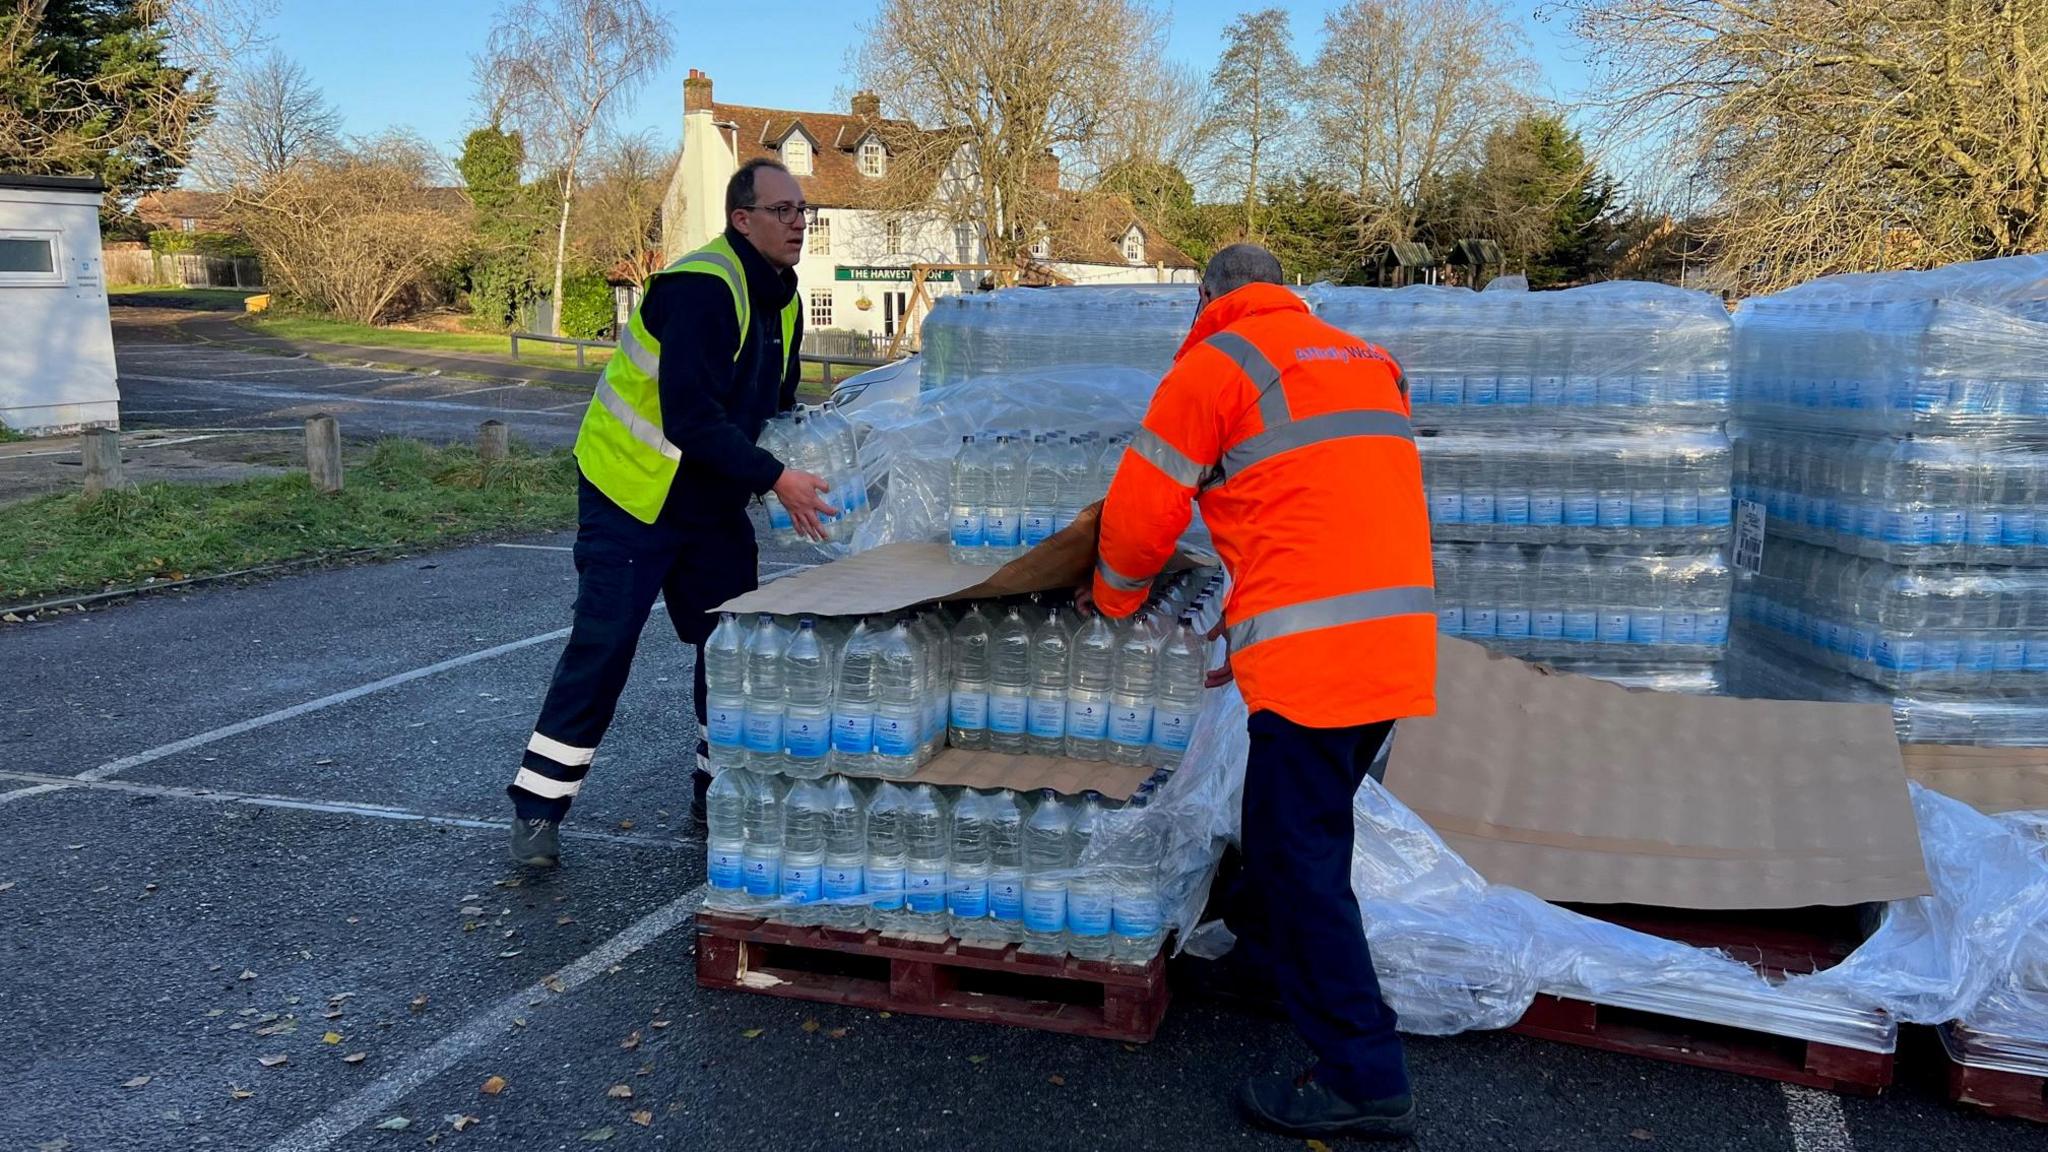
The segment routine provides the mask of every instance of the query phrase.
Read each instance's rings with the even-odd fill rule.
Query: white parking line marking
[[[316,363],[303,366],[286,366],[230,371],[218,371],[215,375],[226,377],[233,377],[259,375],[266,375],[291,372],[332,371],[336,366],[325,363]]]
[[[496,543],[493,547],[504,549],[559,552],[572,552],[574,548],[570,546],[509,543]]]
[[[510,384],[506,385],[482,387],[462,391],[439,394],[439,398],[444,399],[507,390],[522,389],[526,385],[518,384]]]
[[[1840,1100],[1835,1094],[1793,1084],[1781,1084],[1786,1103],[1787,1116],[1794,1152],[1854,1152],[1854,1145],[1848,1132]]]
[[[704,890],[701,885],[626,928],[599,947],[537,983],[506,997],[388,1074],[271,1145],[268,1152],[324,1152],[343,1137],[369,1122],[485,1045],[506,1043],[515,1019],[550,1001],[567,996],[609,969],[690,920]]]

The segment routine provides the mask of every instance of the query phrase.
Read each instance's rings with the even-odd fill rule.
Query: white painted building
[[[663,248],[671,260],[702,244],[725,227],[723,200],[726,182],[741,163],[757,157],[779,159],[797,178],[813,211],[804,257],[797,269],[808,332],[849,331],[879,338],[894,336],[910,308],[914,264],[973,264],[986,262],[984,248],[971,225],[950,223],[942,198],[965,178],[959,161],[932,181],[932,205],[925,211],[884,204],[884,195],[901,189],[887,183],[891,164],[901,161],[889,142],[931,136],[905,121],[886,120],[873,93],[857,93],[844,113],[805,112],[716,103],[711,78],[693,68],[685,82],[681,157],[663,207]],[[1045,222],[1046,234],[1031,254],[1064,277],[1085,284],[1196,282],[1200,269],[1119,197],[1073,194],[1067,198],[1066,219]],[[973,287],[940,270],[927,278],[927,292],[938,295]]]
[[[0,423],[20,432],[53,433],[92,427],[118,427],[119,399],[107,294],[102,271],[99,217],[103,188],[98,179],[0,174],[0,318]]]

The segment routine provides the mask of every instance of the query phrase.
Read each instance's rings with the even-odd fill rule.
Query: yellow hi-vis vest
[[[681,451],[664,436],[659,394],[660,343],[643,325],[640,306],[635,308],[603,373],[584,416],[574,448],[582,473],[607,497],[643,523],[653,524],[660,514],[680,464]],[[736,363],[750,333],[751,306],[740,257],[723,234],[648,278],[646,293],[663,277],[684,274],[713,275],[724,282],[733,297],[741,340],[733,356]],[[794,295],[781,314],[783,346],[791,363],[799,355],[794,338],[800,303]]]

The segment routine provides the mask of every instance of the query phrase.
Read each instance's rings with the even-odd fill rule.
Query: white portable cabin
[[[119,396],[107,292],[102,270],[99,213],[104,187],[98,179],[0,173],[0,424],[25,433],[56,433],[95,427],[118,427]]]

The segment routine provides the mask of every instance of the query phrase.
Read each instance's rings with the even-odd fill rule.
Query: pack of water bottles
[[[1013,432],[962,436],[951,464],[948,487],[948,551],[955,564],[1003,565],[1072,523],[1084,507],[1104,498],[1130,437],[1055,430],[1041,433]]]
[[[1737,497],[1764,505],[1771,534],[1904,565],[2048,565],[2048,439],[2033,444],[1991,432],[1969,438],[1845,436],[1759,426],[1740,435],[1735,444]]]
[[[824,478],[830,487],[826,498],[836,511],[820,519],[828,541],[847,541],[870,511],[869,483],[861,464],[857,436],[853,424],[829,401],[817,406],[799,406],[793,413],[776,416],[765,427],[756,444],[789,466]],[[792,517],[772,491],[764,496],[771,531],[778,543],[788,546],[800,543]]]
[[[1475,641],[1507,654],[1529,659],[1575,658],[1627,662],[1703,663],[1719,659],[1729,639],[1729,570],[1718,549],[1660,553],[1597,547],[1484,543],[1434,546],[1438,631]]]
[[[2048,254],[1952,265],[1934,270],[1831,276],[1744,303],[1737,317],[1737,407],[1744,422],[1880,435],[1985,434],[2048,438]]]
[[[2048,747],[2048,694],[2015,690],[1978,689],[1948,692],[1932,690],[1894,691],[1837,668],[1817,663],[1766,637],[1753,635],[1751,623],[1739,622],[1735,641],[1723,665],[1727,694],[1747,698],[1826,701],[1883,705],[1890,710],[1900,743],[1950,745]]]
[[[1418,438],[1434,540],[1461,541],[1715,547],[1726,542],[1731,524],[1729,440],[1719,429],[1457,431]]]
[[[1664,285],[1612,282],[1552,292],[1474,292],[1459,288],[1416,286],[1391,290],[1317,285],[1306,296],[1325,321],[1387,349],[1405,370],[1415,421],[1422,427],[1570,427],[1585,423],[1722,424],[1729,415],[1730,321],[1725,308],[1713,296]]]
[[[1195,285],[1122,285],[1114,286],[1065,286],[1055,289],[1024,288],[939,297],[921,328],[922,384],[940,388],[979,378],[1010,378],[1092,368],[1121,368],[1149,376],[1154,383],[1169,369],[1197,314],[1198,294]]]
[[[1813,662],[1895,690],[1988,693],[2048,697],[2048,569],[1906,567],[1785,540],[1765,548],[1760,571],[1739,583],[1734,606],[1747,631]]]

